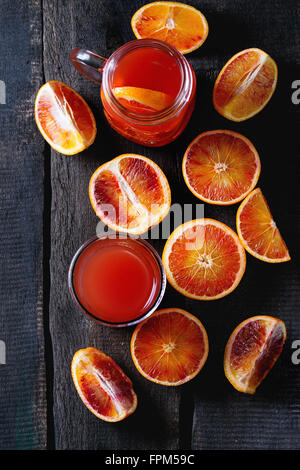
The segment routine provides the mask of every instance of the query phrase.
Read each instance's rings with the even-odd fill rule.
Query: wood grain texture
[[[105,56],[110,55],[117,47],[134,38],[130,25],[131,16],[145,1],[106,0],[68,1],[44,0],[44,54],[45,78],[61,80],[74,87],[90,104],[97,120],[98,132],[94,146],[75,157],[65,157],[51,151],[52,208],[51,213],[51,277],[50,326],[53,345],[55,379],[53,392],[56,447],[60,449],[175,449],[180,447],[198,449],[257,448],[299,448],[299,371],[291,362],[291,342],[299,337],[299,255],[295,252],[299,238],[298,152],[296,142],[299,119],[298,108],[291,103],[291,82],[299,77],[299,19],[298,2],[290,0],[275,0],[246,2],[241,0],[195,0],[189,3],[199,8],[207,17],[210,27],[208,39],[200,49],[187,56],[195,70],[198,82],[196,108],[188,127],[177,141],[161,149],[149,149],[127,141],[111,129],[104,119],[99,96],[99,87],[80,76],[71,66],[67,55],[75,47],[87,47]],[[274,216],[290,249],[293,261],[279,266],[265,264],[248,256],[246,273],[238,289],[226,298],[213,302],[199,302],[184,298],[169,286],[161,307],[181,307],[198,316],[207,329],[210,342],[210,354],[204,369],[195,380],[185,386],[174,389],[152,384],[139,375],[132,363],[129,350],[131,329],[113,330],[99,326],[84,318],[75,308],[68,293],[67,272],[73,254],[84,241],[95,234],[97,221],[88,199],[88,182],[93,171],[102,163],[122,153],[130,152],[139,153],[152,159],[161,166],[170,181],[173,203],[199,203],[186,187],[181,174],[181,160],[187,145],[202,131],[220,128],[231,129],[242,133],[252,140],[262,159],[262,172],[259,184],[270,204]],[[241,395],[226,381],[223,370],[223,353],[226,342],[233,328],[244,319],[255,314],[271,314],[285,320],[288,331],[288,339],[282,358],[253,398]],[[253,45],[269,52],[279,65],[279,82],[277,91],[265,110],[245,123],[231,123],[214,112],[211,98],[214,81],[220,69],[233,54]],[[97,420],[80,401],[71,380],[70,367],[73,354],[81,347],[95,346],[113,358],[133,380],[139,399],[137,412],[122,423],[110,424]],[[204,215],[221,220],[235,229],[236,207],[219,207],[205,204]],[[156,240],[152,242],[161,254],[164,241]]]
[[[129,343],[133,329],[113,329],[102,327],[83,317],[73,304],[68,291],[67,280],[68,268],[73,255],[81,244],[96,233],[97,219],[90,204],[88,194],[88,184],[93,171],[101,164],[122,153],[133,152],[149,156],[164,168],[170,180],[180,182],[175,161],[175,147],[151,151],[127,141],[111,129],[104,118],[100,102],[99,87],[79,75],[69,62],[68,53],[75,47],[88,47],[107,57],[115,48],[134,37],[129,30],[121,32],[121,25],[128,23],[131,15],[138,6],[136,2],[115,2],[99,0],[84,2],[78,1],[58,2],[44,1],[44,51],[46,80],[57,79],[68,83],[87,100],[95,114],[98,130],[96,141],[90,149],[74,157],[67,157],[51,152],[52,207],[51,221],[51,279],[50,324],[53,345],[55,377],[54,386],[54,410],[56,445],[57,449],[176,449],[179,445],[179,416],[180,390],[160,387],[145,380],[134,367],[130,356]],[[122,423],[109,424],[97,419],[87,410],[78,397],[71,378],[70,367],[73,354],[79,349],[89,346],[96,347],[112,357],[123,369],[133,381],[139,402],[136,412]],[[174,303],[174,297],[170,291],[164,299],[164,307]],[[157,246],[161,252],[162,245],[160,241]]]
[[[42,263],[43,219],[43,175],[44,165],[43,156],[44,142],[37,130],[33,116],[35,94],[43,82],[42,65],[42,15],[40,1],[14,2],[3,0],[0,7],[1,50],[0,55],[1,64],[0,79],[6,83],[6,104],[0,105],[0,185],[1,189],[0,212],[1,223],[0,228],[0,254],[1,258],[0,269],[1,288],[0,295],[0,339],[6,343],[6,365],[0,365],[0,449],[44,449],[46,445],[46,396],[43,321],[43,284]]]

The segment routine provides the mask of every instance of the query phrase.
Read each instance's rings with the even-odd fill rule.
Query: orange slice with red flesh
[[[238,391],[251,394],[255,393],[257,388],[272,368],[280,355],[286,338],[286,329],[284,323],[279,319],[268,316],[256,316],[248,319],[243,322],[234,330],[229,339],[225,349],[224,360],[224,368],[226,377],[229,381]]]
[[[190,144],[185,153],[182,166],[184,179],[188,187],[195,196],[204,201],[212,204],[227,205],[236,203],[240,201],[256,186],[260,173],[261,166],[258,154],[251,142],[244,136],[235,132],[226,130],[216,130],[202,133]]]
[[[91,177],[89,188],[90,201],[98,217],[108,226],[114,230],[134,234],[141,234],[145,232],[151,227],[158,224],[169,212],[171,201],[171,195],[169,185],[166,177],[158,165],[151,160],[143,156],[134,154],[123,154],[99,167]]]
[[[79,153],[89,147],[94,141],[97,132],[95,118],[90,108],[83,98],[76,92],[72,88],[61,82],[55,81],[49,81],[41,87],[37,95],[35,103],[35,117],[36,123],[41,133],[45,139],[54,150],[65,155],[71,155]]]
[[[193,51],[201,46],[207,38],[209,28],[205,17],[200,11],[193,7],[183,3],[167,1],[160,1],[149,3],[140,8],[132,17],[131,24],[134,33],[137,39],[150,38],[161,40],[166,42],[177,48],[181,53],[185,54]]]
[[[176,228],[167,241],[164,249],[162,259],[168,280],[175,289],[187,297],[200,300],[211,300],[218,299],[227,295],[235,289],[241,280],[245,270],[246,260],[244,249],[238,237],[233,230],[221,222],[211,219],[204,218],[190,221]]]
[[[207,334],[205,329],[202,324],[196,317],[181,309],[177,308],[168,308],[156,312],[150,317],[136,327],[131,340],[131,352],[134,363],[140,373],[146,378],[151,381],[162,385],[175,386],[185,383],[193,378],[200,372],[206,361],[209,348]]]
[[[291,259],[286,245],[274,221],[268,205],[260,189],[261,188],[257,188],[249,194],[241,204],[237,212],[236,220],[237,222],[237,231],[243,245],[248,252],[255,257],[263,261],[271,263],[279,263],[287,261]]]
[[[122,87],[116,87],[112,90],[114,95],[122,105],[129,109],[133,111],[151,113],[163,110],[171,103],[171,97],[164,93],[159,91],[136,87],[126,86]]]
[[[95,348],[90,347],[76,352],[73,358],[71,369],[73,381],[80,398],[90,411],[99,418],[105,421],[114,422],[121,421],[135,411],[137,404],[137,398],[132,386],[131,380],[125,375],[121,369],[111,358]]]
[[[225,117],[233,121],[243,121],[250,118],[260,112],[266,105],[271,98],[276,88],[278,72],[276,62],[265,52],[256,48],[251,48],[242,51],[233,56],[224,66],[216,80],[213,93],[213,103],[216,110]]]

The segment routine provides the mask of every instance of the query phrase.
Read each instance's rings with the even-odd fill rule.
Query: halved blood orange
[[[246,258],[243,247],[238,237],[233,230],[221,222],[211,219],[204,218],[190,221],[179,226],[170,236],[164,248],[162,259],[168,280],[173,287],[184,295],[188,297],[200,300],[214,300],[225,296],[234,290],[241,280],[245,270]]]
[[[81,399],[88,409],[99,418],[105,421],[114,422],[121,421],[135,411],[137,404],[137,398],[132,386],[131,380],[125,375],[121,369],[111,358],[95,348],[90,347],[76,352],[73,358],[71,367],[72,377],[77,391]]]
[[[207,334],[205,329],[200,321],[194,316],[184,310],[177,308],[168,308],[156,312],[150,317],[136,327],[131,340],[131,352],[134,363],[140,373],[146,378],[151,381],[162,385],[175,386],[185,383],[193,378],[200,372],[206,361],[209,348]]]
[[[235,121],[243,121],[259,113],[266,105],[271,98],[276,88],[278,72],[276,63],[267,53],[257,48],[250,48],[242,51],[233,56],[224,66],[216,80],[213,93],[213,103],[215,108],[220,114],[229,119]]]
[[[91,177],[89,188],[90,201],[97,215],[106,225],[115,230],[136,234],[144,233],[151,227],[159,223],[169,212],[171,201],[171,195],[169,185],[166,177],[158,165],[151,160],[143,156],[134,154],[123,154],[99,167]]]
[[[261,165],[257,151],[249,140],[241,134],[227,130],[216,130],[202,133],[194,139],[187,149],[184,156],[182,167],[184,179],[187,185],[194,195],[203,201],[214,204],[225,205],[233,204],[242,200],[256,185],[260,172]]]
[[[268,205],[260,189],[261,188],[257,188],[249,194],[241,204],[237,212],[236,220],[237,224],[237,232],[246,250],[255,257],[263,261],[271,263],[278,263],[288,261],[291,259],[286,245],[273,219]]]
[[[272,368],[280,355],[286,338],[286,329],[284,323],[279,319],[268,316],[254,316],[244,321],[234,330],[229,339],[225,349],[224,360],[224,368],[226,377],[229,381],[238,391],[251,394],[255,393],[257,388]]]
[[[165,109],[171,102],[171,97],[165,93],[158,91],[149,89],[127,86],[122,87],[114,87],[113,92],[114,96],[126,107],[134,111],[141,112],[146,112],[151,113]]]
[[[72,88],[61,82],[55,81],[49,81],[40,88],[36,97],[35,106],[35,118],[37,126],[45,139],[54,150],[65,155],[71,155],[76,154],[84,150],[93,143],[97,132],[95,118],[90,108],[83,98],[76,92]]]
[[[209,28],[205,17],[200,11],[193,7],[183,3],[168,1],[156,1],[158,2],[149,3],[140,8],[132,17],[131,24],[134,34],[138,39],[147,38],[152,38],[164,41],[176,47],[183,54],[189,53],[198,48],[203,44],[207,37]]]

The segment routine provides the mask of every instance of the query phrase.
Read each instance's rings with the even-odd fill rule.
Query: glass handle
[[[90,51],[85,49],[76,48],[72,50],[70,55],[70,59],[75,68],[82,74],[91,80],[101,85],[102,75],[103,69],[107,59],[100,56]]]

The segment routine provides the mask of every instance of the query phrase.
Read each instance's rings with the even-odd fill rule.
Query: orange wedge
[[[219,221],[204,218],[190,221],[176,228],[167,241],[164,249],[162,259],[168,280],[175,289],[187,297],[200,300],[214,300],[225,296],[234,290],[241,280],[245,270],[246,258],[243,247],[237,235],[227,226]]]
[[[273,59],[265,52],[256,48],[250,48],[242,51],[233,56],[226,64],[221,71],[215,83],[213,94],[213,103],[216,110],[225,117],[233,121],[243,121],[250,118],[260,112],[266,105],[271,98],[276,88],[278,71],[277,66]]]
[[[94,116],[88,105],[81,96],[70,87],[61,82],[55,81],[49,81],[40,88],[36,97],[35,106],[35,117],[36,123],[41,133],[45,139],[54,150],[65,155],[71,155],[79,153],[89,147],[94,141],[96,134],[96,124]]]
[[[237,232],[246,250],[255,257],[263,261],[271,263],[278,263],[290,260],[290,256],[286,245],[272,217],[269,207],[260,189],[258,188],[249,194],[239,207],[236,218],[237,224]]]
[[[150,317],[136,327],[131,340],[131,352],[134,363],[139,372],[146,378],[151,381],[162,385],[173,386],[180,385],[187,382],[196,376],[205,364],[208,354],[208,340],[206,331],[202,324],[196,317],[181,309],[177,308],[168,308],[156,312]]]
[[[243,322],[234,330],[229,339],[225,349],[224,360],[224,368],[226,377],[229,381],[238,391],[251,394],[255,393],[257,388],[272,368],[280,355],[286,338],[286,329],[284,323],[279,319],[268,316],[256,316],[248,319]]]
[[[112,359],[99,350],[90,347],[76,352],[73,358],[71,367],[72,377],[77,391],[81,399],[88,409],[99,418],[105,421],[114,422],[121,421],[135,411],[137,404],[137,398],[132,386],[132,382]]]
[[[132,17],[131,24],[134,34],[138,39],[147,38],[152,38],[164,41],[176,47],[181,53],[185,54],[193,51],[201,46],[207,38],[208,32],[208,25],[205,16],[198,10],[188,5],[178,2],[162,1],[149,3],[140,8]]]
[[[166,177],[158,165],[144,156],[132,154],[123,154],[99,167],[92,175],[89,186],[89,194],[91,203],[98,217],[108,226],[114,230],[126,232],[133,234],[140,234],[145,232],[151,227],[158,224],[169,212],[171,201],[171,195],[169,185]]]
[[[114,96],[126,107],[134,111],[141,112],[151,112],[160,111],[166,108],[171,102],[170,97],[166,94],[162,92],[143,88],[126,86],[127,87],[114,87],[113,92]]]
[[[259,177],[261,165],[257,151],[249,140],[242,135],[232,131],[224,130],[217,130],[202,133],[190,144],[185,153],[182,166],[184,179],[188,187],[195,196],[204,201],[213,204],[226,205],[233,204],[242,200],[256,185]]]

